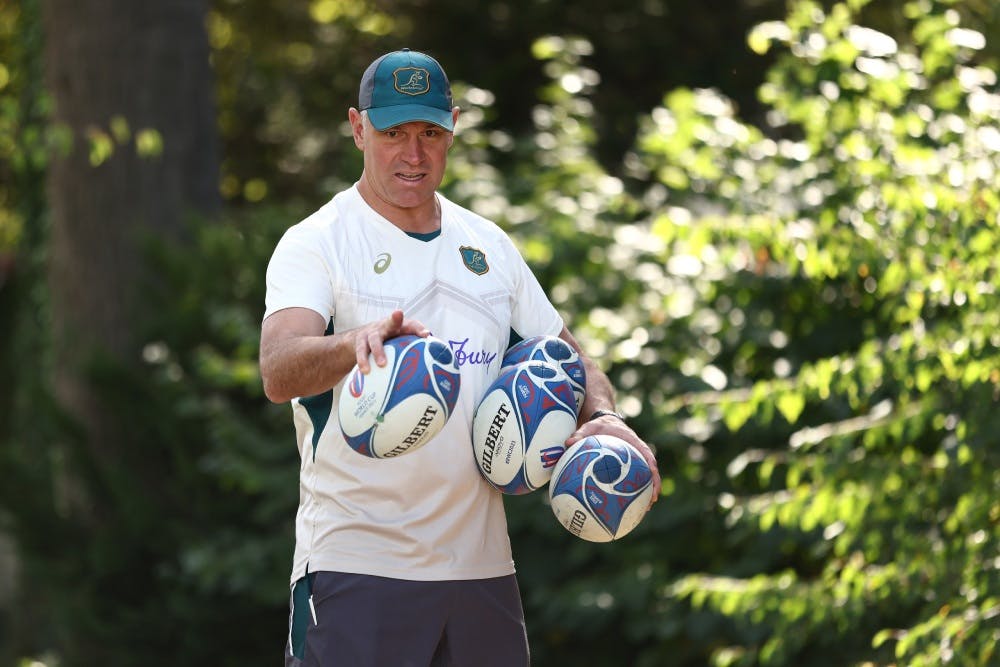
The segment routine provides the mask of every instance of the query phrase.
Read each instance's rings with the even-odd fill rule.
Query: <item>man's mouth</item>
[[[423,173],[408,174],[404,173],[397,173],[396,176],[401,179],[406,181],[415,182],[420,180],[424,177]]]

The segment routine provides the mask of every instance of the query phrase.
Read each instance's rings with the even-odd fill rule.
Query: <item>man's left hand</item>
[[[603,415],[582,424],[565,442],[567,447],[589,436],[593,436],[602,434],[616,437],[628,443],[642,455],[653,475],[653,493],[650,508],[658,500],[661,489],[661,479],[654,452],[651,447],[638,436],[624,421],[613,415]]]

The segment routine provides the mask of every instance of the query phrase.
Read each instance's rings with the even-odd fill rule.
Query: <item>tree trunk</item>
[[[51,217],[49,276],[51,299],[54,389],[57,399],[78,426],[89,455],[100,466],[114,464],[123,432],[109,406],[98,398],[90,373],[96,358],[136,369],[141,362],[141,343],[133,333],[144,309],[143,288],[150,277],[143,265],[143,246],[153,241],[179,238],[190,215],[209,216],[219,208],[217,138],[206,27],[207,0],[43,0],[46,82],[54,102],[54,121],[72,132],[72,149],[53,157],[48,174],[47,187]],[[157,155],[139,155],[136,137],[141,130],[156,130],[163,142]],[[100,138],[111,141],[112,154],[100,153]]]

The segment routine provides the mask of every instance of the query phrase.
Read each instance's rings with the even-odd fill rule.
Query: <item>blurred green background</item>
[[[345,123],[364,66],[385,51],[407,46],[434,54],[448,70],[463,114],[443,191],[508,229],[580,341],[610,375],[633,426],[658,451],[665,495],[635,531],[620,542],[600,546],[576,540],[554,522],[542,493],[508,499],[508,512],[535,665],[624,666],[1000,665],[1000,88],[1000,7],[991,0],[638,0],[604,1],[253,0],[0,0],[0,664],[35,667],[281,664],[298,470],[289,408],[265,401],[256,364],[264,268],[279,234],[357,178],[361,164]]]

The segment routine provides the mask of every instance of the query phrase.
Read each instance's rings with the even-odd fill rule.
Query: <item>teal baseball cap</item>
[[[452,112],[453,105],[450,83],[441,65],[431,56],[404,48],[381,56],[369,65],[362,77],[359,94],[359,110],[367,111],[369,120],[375,128],[381,131],[407,122],[418,121],[430,122],[449,131],[455,130]]]

